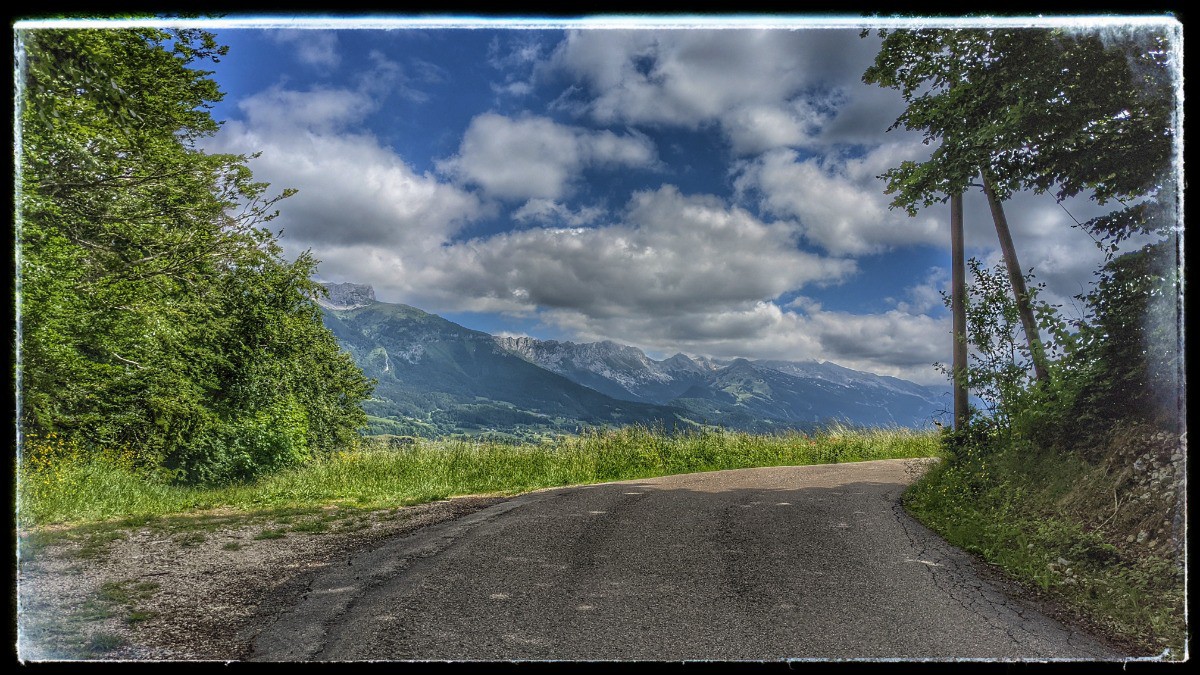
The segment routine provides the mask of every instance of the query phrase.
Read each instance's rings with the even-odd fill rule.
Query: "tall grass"
[[[218,487],[186,487],[131,473],[125,466],[97,457],[75,457],[47,467],[20,466],[18,512],[22,526],[83,522],[134,516],[157,515],[216,507],[249,509],[344,503],[368,508],[415,504],[465,494],[513,494],[540,488],[704,471],[769,466],[817,464],[931,456],[941,452],[936,434],[905,429],[853,429],[835,426],[816,434],[791,433],[761,435],[711,429],[676,435],[636,426],[524,445],[458,440],[420,440],[402,449],[386,449],[368,439],[361,449],[345,452],[247,484]]]
[[[1187,633],[1184,569],[1165,556],[1133,542],[1138,523],[1130,529],[1114,522],[1114,505],[1136,511],[1139,503],[1128,494],[1118,497],[1121,475],[1110,462],[1093,465],[1073,453],[1015,443],[986,451],[975,445],[961,448],[911,486],[903,496],[907,511],[952,544],[979,555],[1017,579],[1048,594],[1097,625],[1131,643],[1136,654],[1155,655],[1170,648],[1172,660],[1184,657]]]

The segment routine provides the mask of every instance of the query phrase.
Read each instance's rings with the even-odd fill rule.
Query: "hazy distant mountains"
[[[941,391],[904,380],[851,370],[831,363],[806,362],[693,359],[681,353],[662,361],[654,361],[636,348],[607,341],[581,344],[523,338],[496,338],[499,344],[533,363],[614,398],[681,407],[714,423],[726,423],[726,417],[755,419],[806,427],[835,419],[866,425],[928,426],[946,404]]]
[[[671,427],[711,424],[756,431],[813,427],[835,420],[862,425],[926,426],[943,417],[949,399],[941,389],[925,387],[904,380],[851,370],[831,363],[695,359],[682,354],[657,362],[636,348],[607,341],[585,344],[490,336],[406,305],[377,302],[369,285],[330,284],[331,299],[322,302],[326,324],[369,376],[379,381],[373,398],[365,404],[373,432],[419,435],[492,432],[521,436],[548,431],[574,431],[585,426],[643,423]]]

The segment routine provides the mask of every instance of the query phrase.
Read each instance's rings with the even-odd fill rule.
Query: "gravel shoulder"
[[[259,630],[304,593],[308,577],[352,553],[377,547],[381,542],[506,501],[505,497],[463,497],[415,506],[373,511],[334,508],[291,514],[256,515],[230,511],[215,511],[152,521],[139,527],[93,527],[84,532],[53,530],[20,533],[17,564],[17,598],[18,658],[22,661],[94,660],[227,661],[244,659]]]

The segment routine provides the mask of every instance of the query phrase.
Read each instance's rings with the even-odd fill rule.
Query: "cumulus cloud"
[[[466,183],[477,185],[490,195],[504,199],[525,199],[536,198],[556,200],[567,194],[583,169],[591,167],[652,167],[657,161],[654,145],[646,136],[633,132],[620,135],[606,130],[593,130],[560,124],[546,117],[528,115],[514,119],[494,113],[484,113],[473,118],[463,138],[458,154],[437,164],[440,170]]]
[[[932,383],[940,380],[931,363],[945,360],[949,345],[947,321],[915,312],[916,308],[864,315],[827,311],[815,302],[792,302],[781,308],[773,299],[811,284],[839,283],[857,270],[852,260],[817,256],[796,248],[797,225],[784,221],[766,222],[711,195],[685,195],[669,184],[657,190],[639,193],[630,200],[619,223],[591,228],[533,229],[448,245],[389,282],[392,291],[426,305],[470,311],[496,311],[535,318],[584,340],[611,339],[663,354],[681,350],[711,356],[832,360],[847,366]]]
[[[677,351],[724,358],[746,357],[791,360],[829,360],[846,367],[898,377],[927,384],[943,383],[945,378],[931,364],[948,360],[951,345],[949,320],[896,310],[874,314],[858,314],[821,310],[818,306],[795,312],[765,300],[706,312],[663,316],[620,316],[597,318],[569,310],[545,311],[540,318],[590,341],[616,337],[649,351],[668,354]]]
[[[573,31],[553,52],[536,74],[544,81],[565,73],[573,83],[557,101],[558,107],[610,124],[619,122],[697,128],[714,123],[722,130],[737,155],[753,154],[777,147],[816,143],[819,130],[848,95],[845,82],[859,90],[858,79],[875,52],[870,40],[859,40],[849,31],[825,30],[680,30],[676,31]]]
[[[268,181],[277,189],[296,187],[300,192],[286,201],[281,217],[271,224],[285,230],[284,244],[291,250],[315,246],[323,257],[337,259],[339,249],[361,246],[395,247],[419,253],[437,247],[467,222],[484,213],[478,197],[426,174],[419,174],[369,132],[349,131],[373,109],[374,99],[360,91],[340,89],[316,89],[300,91],[274,87],[250,97],[238,104],[246,119],[227,121],[207,149],[219,152],[261,151],[261,156],[251,164],[257,179]],[[359,269],[352,264],[346,271]]]
[[[923,146],[888,144],[875,148],[862,157],[852,158],[834,154],[804,159],[794,150],[776,150],[741,165],[735,180],[735,189],[745,198],[757,198],[758,205],[770,214],[799,220],[807,241],[837,255],[858,255],[879,253],[893,247],[914,244],[942,244],[948,235],[948,226],[925,211],[912,218],[903,211],[888,209],[890,197],[883,193],[884,183],[876,177],[889,167],[920,154]]]
[[[762,104],[741,106],[733,109],[723,117],[722,124],[736,154],[756,154],[780,147],[793,147],[811,143],[824,121],[828,119],[828,113],[813,107],[805,100],[796,100],[783,105]]]
[[[439,174],[419,172],[363,127],[385,96],[397,93],[421,102],[402,66],[377,52],[350,88],[270,88],[240,102],[244,119],[229,121],[208,148],[225,152],[264,151],[251,168],[277,188],[299,187],[278,221],[289,251],[313,247],[328,279],[373,283],[381,300],[408,302],[432,311],[500,312],[533,317],[581,340],[612,339],[658,353],[686,352],[722,357],[828,359],[850,367],[931,383],[945,381],[929,364],[949,359],[950,327],[938,294],[949,278],[947,268],[934,268],[910,288],[895,290],[891,311],[869,314],[834,311],[798,291],[852,280],[860,256],[901,254],[906,246],[948,246],[946,207],[934,206],[913,218],[890,208],[878,175],[906,159],[924,159],[929,150],[904,131],[878,136],[900,112],[897,93],[856,83],[875,46],[835,31],[582,31],[572,33],[552,51],[520,35],[489,53],[504,78],[498,92],[560,94],[553,107],[578,113],[577,126],[534,115],[481,114],[472,119],[454,155],[437,164]],[[719,131],[741,159],[733,168],[734,201],[710,194],[688,194],[671,185],[634,193],[620,212],[571,200],[587,171],[661,168],[654,143],[639,131],[584,128],[594,123]],[[1045,298],[1060,302],[1081,291],[1102,257],[1052,197],[1017,194],[1006,205],[1021,263],[1049,285]],[[968,252],[992,262],[999,259],[990,214],[976,190],[966,197]],[[463,240],[463,226],[500,213],[500,201],[512,222],[539,226]],[[1081,221],[1105,210],[1084,200],[1064,204]],[[446,73],[419,64],[408,69],[430,82]],[[562,90],[540,89],[563,75],[570,79]]]
[[[884,194],[885,183],[877,176],[906,160],[924,161],[930,148],[911,139],[877,145],[858,157],[830,151],[818,156],[805,157],[795,150],[774,150],[734,167],[734,184],[739,200],[754,204],[770,215],[799,221],[805,241],[833,255],[850,256],[893,254],[915,244],[949,248],[949,207],[941,203],[919,210],[916,217],[909,217],[903,210],[888,208],[893,196]],[[1076,224],[1112,210],[1079,196],[1059,203],[1052,196],[1019,191],[1003,204],[1021,266],[1027,272],[1032,269],[1037,281],[1047,284],[1042,299],[1071,308],[1074,296],[1088,290],[1103,256],[1092,238]],[[964,224],[967,253],[991,264],[1000,260],[998,240],[991,212],[979,188],[970,188],[964,196]],[[911,297],[905,301],[915,306],[927,306]],[[1149,242],[1138,238],[1130,247]]]
[[[532,229],[449,243],[461,223],[479,215],[482,207],[470,194],[417,173],[368,135],[320,133],[327,120],[314,120],[307,130],[292,121],[250,119],[230,124],[221,134],[229,145],[263,148],[256,174],[278,185],[300,186],[280,221],[286,229],[284,241],[295,247],[315,247],[323,261],[321,274],[332,279],[374,283],[381,298],[408,302],[437,311],[495,311],[535,317],[583,339],[612,339],[655,351],[685,351],[716,356],[833,360],[846,366],[925,381],[937,381],[927,365],[942,358],[938,321],[901,312],[864,316],[824,311],[816,303],[782,309],[772,299],[807,286],[841,282],[857,270],[853,260],[821,256],[797,248],[802,229],[795,221],[765,221],[712,195],[685,195],[672,186],[635,194],[616,223],[585,228],[603,217],[584,208],[574,210],[552,200],[530,200],[515,214],[540,223],[569,226]],[[321,106],[299,106],[308,112]]]
[[[943,361],[950,350],[950,324],[948,319],[936,319],[924,314],[913,314],[898,310],[875,314],[853,314],[842,312],[819,312],[808,317],[807,323],[816,335],[829,359],[851,367],[856,363],[867,367],[860,368],[891,375],[888,371],[908,373],[908,377],[920,377],[919,373],[931,370],[934,361]]]
[[[427,268],[409,278],[413,292],[422,294],[439,304],[457,302],[457,308],[478,311],[533,311],[537,308],[568,309],[592,317],[683,314],[772,298],[810,283],[838,281],[854,271],[853,261],[822,257],[796,248],[796,225],[784,221],[765,223],[743,209],[727,207],[720,199],[709,195],[684,195],[669,184],[655,191],[636,193],[629,202],[622,223],[590,228],[534,229],[505,233],[446,246],[428,260]]]
[[[932,312],[937,313],[937,308],[944,308],[942,292],[948,293],[950,289],[950,274],[947,268],[941,267],[936,267],[928,269],[925,277],[920,283],[905,289],[902,299],[889,298],[895,304],[898,311],[911,314],[928,314]]]
[[[359,122],[377,108],[376,102],[364,92],[339,88],[315,88],[303,91],[283,88],[277,85],[242,100],[238,105],[250,126],[268,133],[288,133],[292,132],[330,134],[353,123]]]
[[[894,374],[911,374],[886,367],[863,348],[863,330],[852,332],[849,342],[837,330],[840,321],[810,303],[801,313],[782,309],[771,299],[809,285],[841,282],[857,270],[854,261],[816,255],[797,248],[798,225],[787,221],[765,221],[712,195],[687,195],[670,185],[633,195],[617,222],[595,227],[536,228],[450,243],[445,228],[418,228],[412,231],[347,226],[329,230],[311,229],[307,220],[289,223],[286,238],[319,245],[323,277],[373,283],[381,300],[400,300],[438,311],[487,311],[534,317],[584,339],[613,339],[645,348],[726,356],[747,356],[797,359],[819,357]],[[403,218],[385,210],[391,201],[381,193],[365,199],[376,211],[360,214],[359,222],[394,222]],[[527,202],[525,213],[575,214],[555,201]],[[334,217],[318,200],[316,221],[347,223]],[[291,210],[308,214],[315,204]],[[343,139],[339,153],[353,147]],[[362,179],[360,175],[346,178],[349,184]],[[350,186],[338,184],[341,194]]]

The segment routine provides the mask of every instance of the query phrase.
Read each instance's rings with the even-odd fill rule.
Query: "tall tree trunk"
[[[1024,331],[1033,361],[1036,380],[1041,383],[1049,382],[1049,378],[1044,351],[1030,302],[1027,288],[1016,253],[1002,205],[996,197],[994,188],[986,172],[981,172],[983,188],[987,198],[994,222]]]
[[[953,385],[954,427],[958,431],[964,428],[968,417],[967,366],[966,301],[966,285],[963,225],[963,212],[962,193],[957,193],[950,196],[951,216],[952,272],[952,285],[951,289],[953,326],[953,361],[952,365]]]

